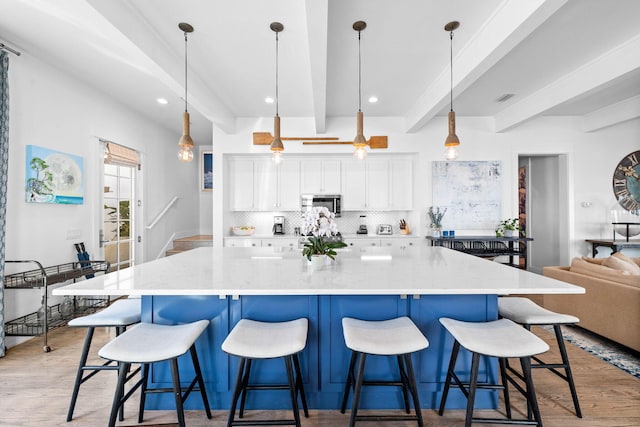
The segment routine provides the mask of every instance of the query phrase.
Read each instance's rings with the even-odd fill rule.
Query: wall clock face
[[[616,197],[621,206],[627,210],[637,215],[640,215],[640,150],[631,153],[623,158],[616,167],[613,176],[613,190]]]

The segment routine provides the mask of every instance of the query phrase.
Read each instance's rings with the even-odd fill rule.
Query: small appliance
[[[285,233],[284,229],[285,217],[283,216],[274,216],[273,234],[276,235],[284,235]]]
[[[357,234],[368,234],[368,231],[366,223],[366,215],[360,215],[360,223],[359,227],[357,231]]]
[[[301,196],[301,210],[303,214],[311,209],[312,207],[321,206],[325,207],[337,217],[341,216],[341,195],[319,195],[305,194]]]
[[[391,235],[392,233],[392,225],[388,224],[379,224],[377,227],[377,234],[380,235]]]

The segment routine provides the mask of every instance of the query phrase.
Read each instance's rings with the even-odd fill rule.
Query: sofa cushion
[[[585,261],[593,264],[602,265],[602,264],[606,258],[591,258],[583,256],[582,259],[583,260]]]
[[[632,269],[631,273],[634,274],[640,274],[640,265],[636,264],[633,259],[627,256],[621,252],[615,252],[615,253],[611,255],[611,256],[621,260],[631,265]]]
[[[611,268],[631,274],[640,275],[640,268],[631,261],[627,261],[614,255],[606,258],[602,265],[603,266]]]
[[[569,271],[606,280],[608,280],[633,286],[638,287],[640,286],[640,275],[633,275],[625,271],[618,270],[601,265],[590,263],[579,258],[573,258]]]

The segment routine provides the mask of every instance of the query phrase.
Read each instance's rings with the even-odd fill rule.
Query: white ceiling
[[[285,25],[279,41],[279,112],[282,117],[314,117],[317,133],[324,133],[327,117],[355,115],[358,107],[358,40],[352,24],[359,19],[368,22],[362,34],[362,108],[366,116],[403,117],[408,132],[417,131],[435,116],[446,114],[450,103],[449,33],[442,29],[447,22],[458,19],[462,25],[454,32],[453,103],[457,116],[492,116],[496,131],[503,131],[540,115],[583,116],[588,131],[640,116],[640,0],[402,0],[233,0],[0,0],[0,41],[21,51],[24,56],[35,56],[87,82],[179,134],[184,103],[184,36],[177,23],[188,22],[196,29],[189,37],[189,106],[194,140],[200,144],[211,144],[211,123],[231,134],[239,117],[271,117],[276,105],[264,103],[264,97],[275,96],[275,35],[268,27],[275,20]],[[507,92],[516,95],[502,104],[495,100]],[[158,97],[166,97],[170,103],[164,107],[155,102]],[[366,102],[371,94],[380,98],[376,105]]]

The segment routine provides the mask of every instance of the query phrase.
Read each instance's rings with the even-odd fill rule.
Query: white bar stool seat
[[[224,341],[221,347],[224,352],[240,358],[232,400],[227,423],[228,427],[235,425],[295,425],[299,427],[301,425],[298,407],[298,395],[300,397],[305,417],[309,416],[301,375],[298,355],[306,346],[308,330],[308,319],[303,318],[282,322],[265,322],[246,319],[241,319],[235,326]],[[236,420],[235,415],[238,399],[241,398],[238,418],[243,419],[247,390],[280,390],[289,389],[294,420]],[[250,384],[249,380],[252,362],[257,359],[272,359],[283,357],[288,381],[286,385],[258,385]]]
[[[530,332],[508,319],[503,319],[486,322],[468,322],[447,318],[439,318],[440,322],[455,340],[449,365],[441,402],[439,410],[439,416],[443,414],[449,389],[452,385],[460,388],[468,399],[467,404],[465,426],[469,427],[473,422],[530,425],[542,426],[542,423],[531,375],[531,356],[548,351],[549,347],[545,342]],[[477,388],[503,389],[507,419],[473,418],[474,402]],[[502,385],[494,384],[480,384],[477,380],[481,355],[499,358]],[[527,398],[528,416],[526,420],[512,420],[508,390],[509,381]],[[454,371],[460,347],[464,348],[472,353],[472,363],[469,383],[465,384],[460,380]],[[525,382],[524,389],[508,374],[504,363],[507,358],[520,358],[523,374],[519,378]]]
[[[138,298],[127,298],[114,301],[112,304],[102,310],[92,314],[72,319],[68,322],[68,326],[73,327],[84,327],[88,328],[86,333],[80,360],[78,367],[75,381],[70,404],[67,416],[67,422],[72,420],[79,391],[81,385],[100,371],[107,370],[118,371],[118,366],[112,365],[112,361],[108,361],[101,365],[88,365],[86,364],[94,332],[96,327],[112,327],[116,328],[116,336],[120,335],[128,326],[140,322],[141,316],[141,300]],[[85,376],[85,371],[91,372]]]
[[[410,318],[402,317],[380,321],[368,321],[346,317],[342,321],[343,331],[346,347],[352,351],[341,409],[341,413],[345,413],[347,401],[353,386],[354,393],[349,426],[353,427],[357,421],[402,421],[411,420],[416,421],[420,427],[424,426],[411,358],[411,354],[429,347],[429,342]],[[412,394],[415,415],[381,415],[371,416],[358,414],[362,385],[392,386],[401,387],[403,394],[406,414],[410,414],[410,408],[408,398],[408,392]],[[396,356],[400,373],[400,381],[385,380],[377,381],[364,381],[366,355]],[[358,367],[357,375],[353,372],[357,361]]]
[[[582,414],[566,348],[562,334],[561,325],[574,324],[579,322],[579,318],[572,315],[553,312],[542,307],[527,298],[521,297],[500,297],[498,300],[498,312],[501,317],[511,320],[522,325],[529,331],[531,325],[553,325],[556,340],[562,361],[562,363],[548,363],[537,357],[532,357],[536,363],[532,363],[532,368],[546,368],[566,381],[569,386],[575,410],[576,416],[582,419]],[[564,372],[559,371],[558,369],[564,369]],[[506,369],[510,369],[508,363]]]
[[[128,330],[101,348],[98,354],[103,358],[119,362],[120,366],[118,382],[114,396],[109,423],[110,427],[115,425],[116,415],[119,409],[138,387],[141,387],[141,398],[138,422],[143,423],[145,396],[147,392],[173,392],[176,402],[176,410],[178,414],[178,425],[185,426],[183,402],[193,390],[200,391],[207,416],[211,420],[211,414],[205,388],[195,347],[195,342],[207,328],[209,324],[209,320],[200,320],[192,323],[173,325],[165,325],[149,323],[141,323]],[[173,385],[170,389],[159,388],[147,389],[147,382],[149,370],[149,363],[170,361]],[[177,358],[190,351],[195,373],[195,378],[186,389],[181,388],[178,367]],[[132,363],[139,363],[143,365],[143,373],[141,378],[125,395],[123,386],[133,375],[128,375],[129,368]]]

